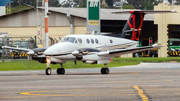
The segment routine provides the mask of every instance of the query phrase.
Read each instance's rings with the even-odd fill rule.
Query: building
[[[6,5],[10,2],[12,1],[10,0],[0,0],[0,16],[3,15],[7,14],[6,13],[6,9],[5,11],[6,8]]]
[[[158,26],[158,43],[159,43],[165,47],[160,48],[158,51],[158,56],[161,57],[167,57],[167,51],[168,53],[167,48],[168,42],[167,42],[169,38],[180,38],[180,18],[179,20],[180,14],[180,6],[178,5],[170,5],[162,3],[163,4],[159,4],[153,8],[156,10],[175,10],[178,12],[176,13],[175,13],[171,14],[173,13],[159,14],[155,15],[154,24],[157,24]]]

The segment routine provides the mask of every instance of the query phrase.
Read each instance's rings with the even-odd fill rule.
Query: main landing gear
[[[107,68],[107,64],[104,64],[105,67],[101,69],[101,74],[109,74],[109,68]]]
[[[65,73],[65,69],[63,68],[63,64],[62,63],[60,64],[61,66],[62,67],[57,69],[57,74],[60,75],[64,75]]]
[[[57,74],[60,75],[64,75],[65,73],[65,69],[63,68],[63,64],[60,64],[61,66],[62,67],[57,69]],[[52,71],[50,67],[47,67],[45,71],[46,75],[51,75]]]

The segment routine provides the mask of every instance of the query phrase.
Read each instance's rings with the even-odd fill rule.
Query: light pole
[[[40,26],[41,32],[40,31],[41,36],[41,40],[40,43],[42,46],[42,21],[41,21],[39,26],[39,24],[38,21],[40,20],[37,20],[37,30],[39,35],[39,29],[38,31],[39,27]],[[37,14],[37,19],[40,18],[41,19],[43,17],[39,15],[38,6],[37,8],[31,5],[24,3],[25,5],[30,7],[36,10]]]
[[[48,30],[48,0],[45,0],[45,47],[49,47],[49,46],[48,37],[49,39]]]

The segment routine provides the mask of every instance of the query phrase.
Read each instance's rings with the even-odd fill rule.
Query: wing
[[[24,51],[28,52],[32,50],[33,49],[28,49],[18,48],[6,46],[2,46],[2,48],[6,49],[10,49],[15,50]]]
[[[114,56],[126,54],[133,53],[141,51],[148,50],[150,49],[164,47],[160,45],[154,45],[152,46],[138,47],[136,48],[124,49],[112,51],[100,52],[97,54],[100,56],[113,55]]]
[[[174,10],[168,11],[158,11],[144,10],[132,10],[130,11],[120,11],[110,12],[113,14],[117,14],[128,13],[126,14],[132,13],[136,13],[134,12],[140,13],[149,14],[153,14],[166,13],[178,13]]]

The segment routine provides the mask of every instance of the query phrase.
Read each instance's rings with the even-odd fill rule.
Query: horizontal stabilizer
[[[120,11],[110,12],[113,14],[120,14],[124,13],[122,14],[126,13],[128,14],[131,13],[140,13],[149,14],[153,14],[166,13],[176,13],[178,12],[174,10],[168,11],[160,11],[146,10],[133,10],[129,11]]]
[[[132,29],[124,31],[122,32],[127,32],[138,31],[137,29],[130,28]],[[140,28],[139,30],[141,30]]]

